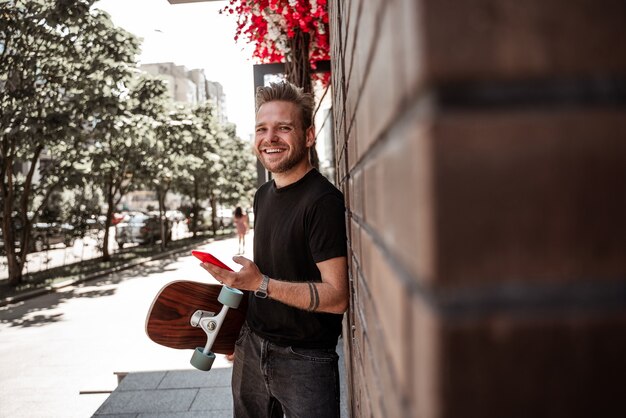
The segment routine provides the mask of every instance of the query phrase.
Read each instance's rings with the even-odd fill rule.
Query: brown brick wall
[[[351,301],[344,325],[351,415],[357,417],[626,417],[622,380],[626,370],[626,119],[626,1],[557,0],[551,1],[480,0],[465,2],[446,0],[337,0],[330,2],[333,100],[338,184],[347,196]]]
[[[626,165],[626,114],[623,110],[582,108],[573,110],[517,111],[497,112],[449,113],[440,117],[434,128],[435,146],[435,180],[437,192],[437,253],[441,255],[436,262],[438,275],[447,285],[462,285],[520,280],[544,282],[549,281],[567,282],[590,278],[597,280],[623,280],[626,261],[624,243],[626,239]]]
[[[441,356],[444,360],[441,364],[442,416],[455,417],[612,417],[624,416],[624,387],[621,382],[626,371],[626,361],[622,358],[626,345],[626,314],[604,314],[586,315],[569,312],[561,315],[500,315],[472,320],[448,321],[442,328]]]

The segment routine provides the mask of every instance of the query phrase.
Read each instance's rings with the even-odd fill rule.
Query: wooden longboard
[[[196,310],[210,311],[217,315],[222,308],[222,304],[217,300],[223,285],[186,281],[174,281],[162,288],[156,296],[148,313],[146,321],[146,333],[151,340],[163,346],[179,349],[194,349],[198,347],[204,347],[207,341],[207,335],[201,328],[192,326],[189,321]],[[219,332],[210,351],[215,353],[226,354],[232,354],[241,328],[245,320],[248,300],[245,294],[237,309],[229,309]]]

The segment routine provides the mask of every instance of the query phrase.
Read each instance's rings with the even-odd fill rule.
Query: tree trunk
[[[159,221],[160,227],[161,245],[160,243],[161,250],[165,250],[167,244],[166,235],[166,225],[167,220],[165,217],[165,197],[167,192],[166,188],[165,190],[160,187],[157,187],[157,194],[159,206]]]
[[[104,225],[104,239],[102,247],[102,253],[103,251],[102,259],[105,261],[109,261],[111,257],[109,249],[110,231],[113,214],[113,209],[114,209],[113,205],[109,205],[106,212],[106,217]]]
[[[30,243],[32,223],[37,220],[41,212],[47,205],[48,199],[53,190],[54,186],[50,187],[40,203],[39,208],[33,210],[32,220],[28,218],[29,206],[29,202],[32,190],[32,184],[36,168],[38,164],[39,157],[43,151],[44,147],[42,144],[39,144],[30,158],[30,165],[24,181],[20,199],[18,211],[22,221],[22,231],[20,243],[21,249],[20,255],[18,259],[19,268],[22,272],[27,261],[27,257],[31,249]]]
[[[111,257],[109,251],[109,232],[111,225],[114,209],[113,182],[113,176],[111,175],[109,179],[109,183],[107,186],[107,207],[105,223],[104,228],[104,239],[102,249],[103,254],[102,259],[105,261],[109,261]]]
[[[4,242],[4,250],[7,256],[8,274],[8,281],[11,286],[17,286],[23,281],[22,273],[16,253],[14,225],[12,217],[12,210],[14,202],[12,183],[12,159],[7,157],[9,147],[3,142],[2,175],[2,182],[1,186],[2,190],[3,215],[2,220],[2,238]]]
[[[15,247],[16,237],[12,213],[15,202],[13,180],[13,157],[16,143],[6,138],[2,144],[2,177],[1,181],[3,209],[2,227],[3,231],[3,237],[7,259],[8,275],[8,283],[12,286],[16,286],[22,283],[23,279],[23,264],[21,255],[23,250],[18,254]]]
[[[197,234],[197,225],[199,213],[198,207],[199,193],[199,189],[198,182],[196,179],[194,182],[194,193],[192,207],[192,229],[193,237],[195,238]]]
[[[18,263],[18,267],[20,271],[20,277],[22,272],[27,261],[27,257],[30,252],[30,242],[32,225],[32,221],[28,219],[28,211],[26,210],[20,214],[22,221],[22,228],[20,242],[20,250],[19,255],[16,259]]]
[[[297,29],[293,38],[289,39],[290,54],[286,58],[285,68],[287,80],[293,84],[302,88],[305,93],[312,93],[312,85],[310,69],[309,51],[310,39],[310,34]]]
[[[216,236],[217,232],[217,216],[216,199],[212,195],[209,197],[211,208],[212,228],[213,236]]]
[[[15,237],[13,223],[11,216],[10,204],[13,202],[7,202],[6,197],[3,200],[5,206],[3,211],[2,228],[3,232],[4,248],[7,257],[8,271],[9,274],[8,281],[11,286],[17,286],[22,282],[23,278],[21,264],[18,255],[16,254]]]
[[[13,243],[10,247],[5,245],[5,248],[7,252],[7,261],[9,273],[8,282],[10,286],[15,287],[23,282],[23,271],[22,266],[21,259],[15,251],[15,246]]]
[[[312,93],[312,86],[310,62],[309,52],[310,48],[310,33],[302,32],[300,29],[296,29],[294,37],[289,40],[290,53],[286,56],[285,69],[286,77],[289,82],[297,86],[302,88],[305,93]],[[310,148],[309,155],[310,162],[314,168],[319,169],[319,159],[315,145]]]

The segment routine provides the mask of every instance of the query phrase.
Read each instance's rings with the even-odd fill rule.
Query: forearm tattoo
[[[310,292],[310,306],[306,309],[310,312],[311,312],[315,311],[319,306],[319,296],[318,291],[314,283],[308,283]]]

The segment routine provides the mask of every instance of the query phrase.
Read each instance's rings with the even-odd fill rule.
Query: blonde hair
[[[311,93],[304,93],[302,89],[288,82],[270,83],[269,87],[263,86],[258,87],[256,93],[256,113],[263,104],[273,101],[283,101],[293,103],[300,108],[302,130],[304,132],[313,125],[313,117],[314,99]]]

